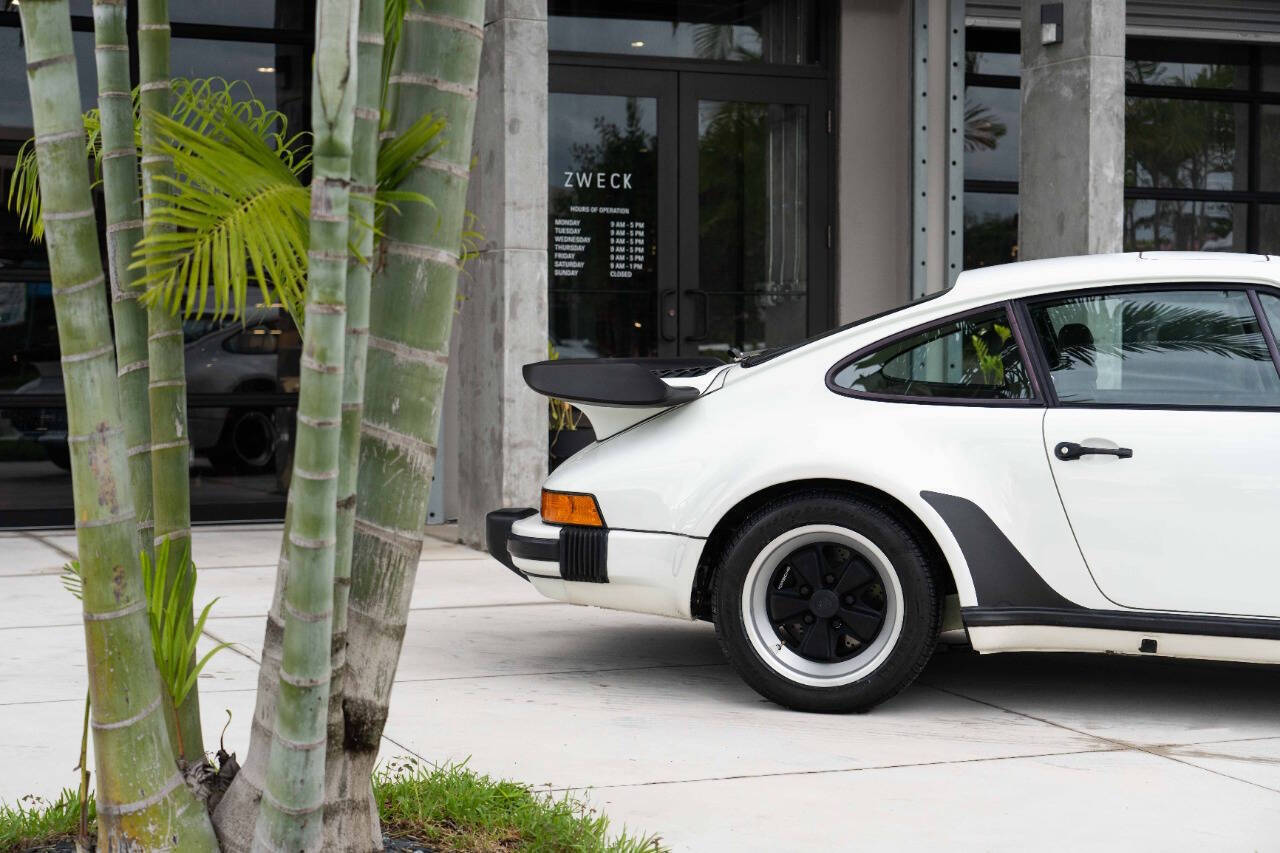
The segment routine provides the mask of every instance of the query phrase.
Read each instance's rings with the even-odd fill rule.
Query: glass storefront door
[[[826,187],[826,93],[823,81],[751,75],[552,65],[549,116],[549,258],[550,344],[557,357],[598,357],[708,355],[728,359],[736,353],[799,341],[829,325]]]

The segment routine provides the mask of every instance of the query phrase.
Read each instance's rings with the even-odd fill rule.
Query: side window
[[[1053,385],[1062,404],[1192,405],[1230,407],[1280,405],[1280,379],[1246,292],[1229,290],[1172,291],[1119,293],[1069,298],[1030,305],[1033,323],[1048,363]]]
[[[223,348],[231,353],[249,355],[269,355],[277,353],[280,331],[265,325],[248,326],[235,334],[230,336],[223,341]]]
[[[873,394],[965,400],[1015,400],[1033,398],[1032,386],[1006,313],[1003,308],[946,323],[893,342],[840,368],[833,377],[833,384],[840,388]]]
[[[1280,297],[1268,293],[1258,292],[1259,300],[1273,336],[1280,335]]]

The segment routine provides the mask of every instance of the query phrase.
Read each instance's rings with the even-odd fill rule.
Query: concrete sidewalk
[[[617,824],[660,834],[675,850],[1015,849],[1280,850],[1280,670],[1145,659],[1068,656],[938,654],[914,688],[866,716],[822,716],[787,712],[758,698],[726,667],[711,626],[549,603],[486,555],[429,538],[420,567],[383,755],[413,754],[430,761],[467,759],[478,770],[555,790],[580,789]],[[58,571],[74,550],[73,533],[0,533],[0,801],[74,785],[86,678],[79,604],[59,586]],[[200,681],[206,746],[213,749],[230,710],[226,746],[243,754],[247,746],[256,670],[280,537],[279,525],[198,528],[193,547],[200,574],[197,606],[217,596],[206,639],[237,643],[215,658]]]

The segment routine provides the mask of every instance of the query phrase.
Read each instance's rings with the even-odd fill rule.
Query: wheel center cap
[[[822,589],[814,593],[809,602],[810,609],[818,618],[829,618],[835,614],[839,608],[839,598],[835,593],[829,590]]]

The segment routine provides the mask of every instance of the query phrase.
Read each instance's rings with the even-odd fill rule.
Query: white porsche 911
[[[566,602],[713,621],[724,651],[740,675],[762,695],[791,708],[815,711],[864,711],[903,690],[923,668],[940,637],[966,639],[979,652],[1019,650],[1108,652],[1280,664],[1280,351],[1280,258],[1205,253],[1146,253],[1025,262],[963,273],[952,290],[789,347],[761,352],[731,364],[700,360],[569,360],[527,365],[524,377],[536,391],[572,402],[587,413],[599,438],[547,478],[540,509],[503,509],[488,516],[489,551],[547,596]]]

